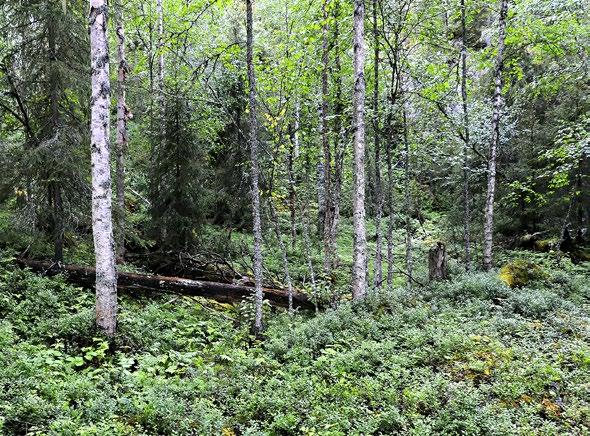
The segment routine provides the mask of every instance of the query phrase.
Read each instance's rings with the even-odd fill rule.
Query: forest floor
[[[5,257],[0,268],[0,434],[116,435],[163,434],[243,435],[274,434],[339,435],[370,434],[590,434],[590,275],[586,267],[546,268],[521,288],[508,288],[495,273],[454,276],[451,281],[410,289],[401,288],[368,297],[364,303],[345,303],[319,314],[301,313],[292,316],[266,308],[267,329],[262,340],[249,335],[250,304],[225,305],[202,299],[176,296],[145,297],[128,295],[121,298],[118,337],[109,344],[93,328],[93,293],[70,285],[61,278],[45,278],[13,266]]]

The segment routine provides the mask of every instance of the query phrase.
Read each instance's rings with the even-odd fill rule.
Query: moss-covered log
[[[118,272],[118,289],[129,289],[148,292],[173,293],[206,297],[222,302],[235,303],[253,294],[253,287],[243,285],[197,280],[175,277],[138,273]],[[96,272],[94,268],[77,265],[56,264],[51,262],[22,259],[18,259],[17,263],[21,266],[30,268],[34,271],[50,275],[63,273],[70,282],[89,287],[94,287]],[[288,293],[282,289],[264,288],[264,297],[274,305],[284,307],[288,306]],[[314,305],[307,295],[299,292],[293,292],[293,308],[313,309]]]

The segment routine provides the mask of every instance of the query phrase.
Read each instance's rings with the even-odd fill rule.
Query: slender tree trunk
[[[300,105],[298,99],[295,105],[295,113],[293,127],[290,137],[291,147],[287,154],[287,170],[289,189],[288,187],[289,195],[290,222],[291,244],[291,250],[295,249],[297,228],[296,219],[296,181],[294,169],[294,163],[299,151]]]
[[[290,227],[290,239],[291,249],[294,250],[296,241],[296,195],[295,184],[296,184],[294,172],[294,158],[295,146],[292,138],[290,149],[288,150],[286,159],[287,161],[288,189],[289,197]]]
[[[374,285],[376,289],[380,289],[383,281],[382,260],[382,237],[381,224],[383,209],[383,196],[381,182],[381,171],[380,166],[381,162],[380,149],[379,108],[379,34],[377,26],[377,0],[373,0],[373,25],[374,47],[374,77],[373,100],[373,125],[375,160],[375,184],[376,208],[375,222],[376,232],[376,236]]]
[[[293,313],[293,289],[289,266],[289,261],[286,247],[282,237],[277,214],[273,202],[273,198],[269,198],[269,204],[270,212],[277,240],[281,254],[285,284],[287,285],[288,307],[288,311],[291,316]]]
[[[328,102],[329,92],[328,85],[329,63],[328,30],[328,15],[327,6],[328,0],[324,0],[322,6],[323,19],[322,32],[322,58],[321,91],[322,95],[321,108],[321,129],[323,156],[324,176],[323,180],[324,186],[325,205],[324,221],[322,226],[323,246],[323,252],[324,256],[323,265],[324,274],[328,280],[331,274],[332,260],[331,244],[332,210],[332,164],[328,125]]]
[[[92,219],[96,266],[96,324],[106,335],[113,336],[116,330],[117,318],[117,276],[115,264],[115,247],[113,235],[112,214],[109,129],[110,125],[109,113],[110,99],[109,64],[108,44],[106,32],[107,26],[107,0],[90,0],[90,35],[92,87],[91,110],[91,151],[92,173]]]
[[[387,234],[386,238],[387,240],[387,276],[386,280],[388,289],[391,289],[393,282],[393,269],[394,265],[393,250],[394,213],[393,202],[393,191],[394,187],[393,178],[392,147],[393,135],[387,140],[386,150],[387,178],[388,190],[387,194],[388,202],[388,211]]]
[[[391,68],[390,90],[389,99],[389,113],[387,119],[387,126],[388,138],[386,152],[387,167],[388,175],[387,179],[388,187],[387,191],[388,205],[387,250],[387,285],[390,290],[393,284],[394,254],[393,256],[394,236],[394,228],[395,222],[393,201],[394,201],[393,195],[395,187],[394,183],[392,149],[396,134],[393,124],[394,109],[399,83],[396,79],[398,73],[397,50],[394,54],[394,59]],[[395,48],[397,49],[397,40]]]
[[[318,208],[318,218],[317,229],[319,237],[323,237],[324,228],[326,213],[326,204],[325,181],[325,166],[322,158],[318,161],[316,170],[317,176],[317,183]],[[321,109],[319,110],[320,120],[320,130],[322,129],[321,116]]]
[[[402,124],[404,144],[404,190],[405,204],[406,226],[406,270],[407,286],[411,288],[413,280],[413,262],[412,229],[412,189],[411,185],[412,177],[412,172],[410,150],[410,146],[408,122],[408,97],[406,92],[408,88],[408,76],[401,75],[402,85],[402,92],[404,95],[404,101],[402,104]]]
[[[463,192],[464,214],[464,225],[463,227],[465,267],[468,272],[471,268],[471,250],[470,223],[471,219],[470,204],[470,188],[469,184],[470,170],[470,160],[469,156],[470,138],[469,118],[467,96],[467,56],[466,33],[466,15],[465,0],[461,0],[461,30],[462,34],[461,41],[461,90],[464,137],[463,152]]]
[[[506,33],[506,20],[508,8],[508,0],[501,0],[501,5],[499,21],[499,36],[496,63],[494,73],[495,89],[493,103],[492,131],[488,167],[488,176],[487,191],[484,218],[485,219],[484,230],[483,266],[485,270],[491,270],[493,263],[493,234],[496,167],[496,160],[500,139],[500,121],[503,102],[502,94],[503,80],[502,74],[504,65],[505,33]]]
[[[411,288],[413,277],[413,252],[412,229],[411,221],[412,205],[412,199],[410,181],[411,183],[411,165],[408,132],[406,101],[404,101],[402,110],[403,126],[404,152],[404,164],[405,180],[404,184],[405,198],[405,210],[406,220],[405,224],[406,230],[406,266],[407,286]]]
[[[249,143],[251,154],[251,169],[253,222],[254,244],[253,269],[255,282],[255,312],[254,331],[259,334],[262,330],[262,310],[263,300],[262,277],[262,235],[260,209],[259,176],[258,145],[257,131],[258,129],[256,91],[256,79],[253,61],[253,0],[246,0],[247,29],[247,65],[249,85],[250,127]]]
[[[118,257],[123,259],[125,255],[125,223],[126,219],[125,214],[125,161],[128,142],[127,121],[131,116],[126,104],[126,79],[128,68],[125,53],[125,38],[122,6],[120,0],[117,0],[115,4],[118,64],[118,85],[117,108],[116,163],[116,185],[117,221],[116,228]]]
[[[334,126],[334,175],[332,185],[333,194],[332,198],[333,212],[331,218],[330,241],[330,249],[332,256],[332,268],[335,269],[339,267],[339,261],[336,244],[338,231],[338,227],[340,216],[340,209],[341,193],[346,140],[343,126],[344,106],[342,99],[342,84],[340,55],[339,34],[340,6],[340,0],[335,0],[334,9],[334,28],[333,32],[334,50],[335,54],[334,59],[335,95]]]
[[[353,99],[354,128],[353,209],[354,243],[352,285],[353,298],[358,299],[365,296],[367,289],[367,249],[365,215],[365,88],[364,68],[366,51],[364,37],[364,29],[365,7],[364,0],[354,0],[354,25],[353,49],[354,88]]]
[[[158,75],[157,79],[158,83],[158,90],[159,108],[161,114],[164,109],[164,66],[163,39],[164,35],[163,26],[163,11],[162,0],[157,0],[156,6],[157,10],[158,22],[158,67]]]
[[[318,311],[318,290],[316,284],[315,275],[315,271],[313,265],[313,260],[311,256],[311,241],[309,238],[309,227],[307,215],[307,207],[303,207],[301,213],[301,232],[303,236],[303,241],[305,253],[305,256],[307,260],[307,267],[309,271],[309,279],[311,283],[311,290],[313,302],[316,312]]]

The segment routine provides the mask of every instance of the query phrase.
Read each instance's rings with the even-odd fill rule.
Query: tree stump
[[[429,281],[438,280],[442,280],[447,279],[448,275],[447,268],[447,257],[446,248],[445,244],[441,242],[437,242],[436,245],[429,250],[429,256],[428,260],[429,268]]]

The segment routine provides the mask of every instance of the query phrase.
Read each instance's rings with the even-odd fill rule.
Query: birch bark
[[[353,31],[353,59],[354,81],[353,104],[354,123],[353,160],[354,167],[353,192],[353,210],[354,244],[352,282],[352,292],[354,300],[364,297],[367,291],[367,247],[365,217],[365,85],[364,68],[366,53],[364,34],[365,5],[364,0],[354,0]]]
[[[499,36],[496,63],[494,73],[495,88],[493,100],[492,133],[489,156],[488,169],[487,191],[484,217],[485,221],[484,226],[484,235],[483,264],[484,270],[491,270],[493,263],[493,237],[494,215],[495,186],[496,180],[496,161],[500,138],[500,121],[503,102],[502,94],[503,80],[502,76],[504,65],[505,36],[506,30],[506,20],[508,9],[508,0],[501,0],[501,6],[499,20]]]
[[[113,336],[116,330],[117,320],[117,275],[115,265],[115,252],[112,222],[112,214],[109,130],[110,124],[109,114],[110,100],[109,61],[107,34],[107,0],[90,0],[90,12],[89,16],[91,63],[91,153],[92,175],[92,220],[96,265],[96,324],[107,336]]]
[[[253,0],[246,0],[247,60],[247,64],[249,87],[250,123],[249,141],[251,156],[251,180],[253,220],[254,247],[253,268],[255,283],[255,310],[254,331],[259,334],[262,330],[262,310],[263,300],[262,277],[262,236],[260,210],[259,175],[260,171],[258,157],[258,139],[257,137],[258,131],[256,92],[256,79],[253,61]]]

